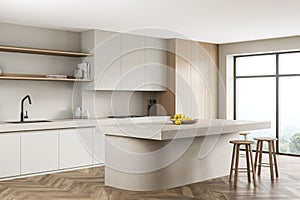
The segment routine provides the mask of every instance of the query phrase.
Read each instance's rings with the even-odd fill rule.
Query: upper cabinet
[[[92,75],[94,82],[85,85],[85,89],[94,90],[115,90],[138,91],[163,91],[167,90],[164,86],[167,80],[167,76],[165,70],[167,62],[167,52],[160,49],[166,49],[167,44],[167,40],[134,35],[96,30],[91,30],[82,33],[82,50],[90,52],[95,56],[84,59],[83,62],[88,62],[92,64],[93,68]]]
[[[146,77],[145,58],[145,37],[141,36],[134,35],[128,34],[122,34],[122,79],[121,77],[122,85],[122,89],[125,90],[144,90],[145,88]]]
[[[167,53],[168,49],[167,40],[163,39],[146,37],[145,39],[146,47],[145,53],[145,57],[146,83],[146,90],[158,91],[162,91],[166,90],[167,86]]]

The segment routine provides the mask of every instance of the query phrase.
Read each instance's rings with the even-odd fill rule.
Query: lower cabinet
[[[58,146],[59,138],[59,130],[50,130],[48,131],[38,131],[22,132],[21,135],[21,174],[27,174],[48,171],[57,170],[59,165],[58,163],[59,161],[58,157],[59,155],[59,150]]]
[[[32,131],[21,132],[3,133],[0,134],[0,179],[10,177],[43,172],[86,166],[103,163],[104,159],[104,139],[103,134],[96,134],[95,127],[91,127],[87,128],[67,129]]]
[[[93,137],[93,164],[95,165],[99,164],[103,164],[105,160],[105,153],[104,155],[105,147],[105,141],[104,134],[100,131],[98,130],[94,132]]]
[[[20,175],[20,133],[9,133],[7,134],[0,134],[0,178]]]
[[[59,167],[60,169],[77,167],[91,165],[93,164],[92,148],[93,146],[93,134],[95,130],[95,128],[81,128],[77,129],[70,129],[60,130],[60,137],[59,141],[60,147],[60,163],[59,161],[60,165]]]

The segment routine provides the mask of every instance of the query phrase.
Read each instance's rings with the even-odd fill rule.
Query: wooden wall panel
[[[218,45],[200,42],[178,39],[169,40],[168,65],[170,69],[168,73],[168,85],[173,89],[157,94],[158,103],[165,107],[168,115],[172,115],[175,113],[182,113],[190,116],[194,118],[206,119],[209,118],[217,118],[218,114]],[[175,91],[175,96],[173,91]]]

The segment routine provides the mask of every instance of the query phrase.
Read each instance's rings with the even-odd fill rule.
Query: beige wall
[[[298,37],[293,37],[283,38],[264,40],[245,42],[236,43],[224,44],[219,45],[219,67],[220,71],[219,86],[219,118],[223,118],[232,119],[233,115],[233,56],[235,55],[256,53],[273,52],[283,51],[298,50],[300,49],[300,36],[296,36]]]
[[[22,81],[0,80],[0,121],[15,120],[19,120],[20,114],[20,101],[26,94],[30,94],[32,98],[32,105],[28,106],[26,101],[25,106],[28,111],[30,119],[53,119],[68,118],[72,117],[72,103],[76,104],[80,104],[80,99],[77,91],[73,98],[73,83],[44,81],[46,82],[36,81]],[[0,45],[20,46],[63,50],[80,51],[81,45],[80,39],[81,35],[80,33],[65,31],[41,28],[10,24],[0,23]],[[81,59],[64,57],[27,54],[0,52],[0,67],[3,73],[16,73],[39,74],[65,74],[72,75],[74,68]]]

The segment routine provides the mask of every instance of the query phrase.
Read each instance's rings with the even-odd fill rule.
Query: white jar
[[[88,109],[87,111],[86,109],[82,111],[82,119],[88,119],[89,118],[89,114]]]
[[[77,107],[75,110],[75,111],[74,115],[75,119],[81,119],[82,117],[82,112],[80,107]]]

